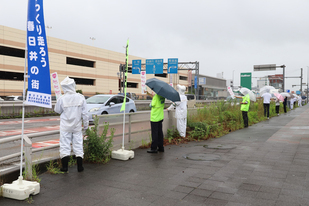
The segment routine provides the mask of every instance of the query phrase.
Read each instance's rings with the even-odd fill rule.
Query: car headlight
[[[98,106],[97,108],[93,108],[88,111],[90,112],[94,112],[99,110],[100,108]]]

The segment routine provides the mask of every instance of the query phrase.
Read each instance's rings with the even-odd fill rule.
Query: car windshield
[[[93,96],[91,97],[90,97],[86,100],[87,104],[103,104],[111,97],[109,96]]]
[[[14,101],[14,97],[7,97],[6,100],[9,101]]]
[[[187,95],[187,100],[194,100],[194,95],[187,94],[186,97]]]

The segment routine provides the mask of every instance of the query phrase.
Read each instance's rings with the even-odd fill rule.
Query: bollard
[[[32,180],[32,141],[27,137],[29,136],[24,135],[23,137],[25,142],[24,145],[25,162],[25,172],[26,176],[25,179]]]

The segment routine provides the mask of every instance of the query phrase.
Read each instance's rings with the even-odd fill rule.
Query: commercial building
[[[209,100],[222,98],[226,98],[228,94],[227,92],[226,79],[213,77],[205,75],[201,75],[200,73],[199,78],[199,97],[197,98],[204,100]],[[194,80],[192,84],[192,85],[193,86],[188,89],[194,88]]]
[[[257,81],[257,88],[258,92],[262,87],[269,85],[269,82],[267,77],[260,77]]]
[[[275,87],[275,88],[280,90],[282,93],[283,89],[283,74],[277,74],[273,75],[268,75],[269,83],[269,85]]]
[[[47,36],[47,42],[49,55],[50,73],[57,72],[60,82],[67,76],[74,78],[77,84],[77,90],[81,90],[85,96],[91,96],[99,93],[108,94],[119,94],[121,83],[119,85],[119,65],[125,63],[125,51],[121,53],[95,47],[72,42]],[[25,60],[26,31],[16,29],[0,25],[0,96],[22,95],[23,87]],[[189,86],[187,71],[181,71],[177,74],[167,74],[167,70],[162,74],[146,74],[147,79],[155,77],[160,79],[168,83],[173,83],[174,87],[178,84]],[[134,93],[141,96],[141,80],[140,75],[128,73],[127,83],[127,92]],[[135,59],[141,59],[145,64],[146,58],[129,55],[129,64]],[[52,90],[52,95],[54,95],[53,86],[51,86]]]

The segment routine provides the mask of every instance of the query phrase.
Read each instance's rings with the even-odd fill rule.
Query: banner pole
[[[22,126],[21,143],[21,152],[20,169],[20,177],[22,177],[22,171],[23,155],[23,147],[24,131],[24,120],[25,102],[25,93],[26,85],[27,69],[27,55],[28,51],[27,46],[27,35],[26,33],[25,50],[25,57],[24,72],[24,76],[23,93],[23,98],[22,115]],[[26,29],[27,27],[27,21],[26,23]]]

